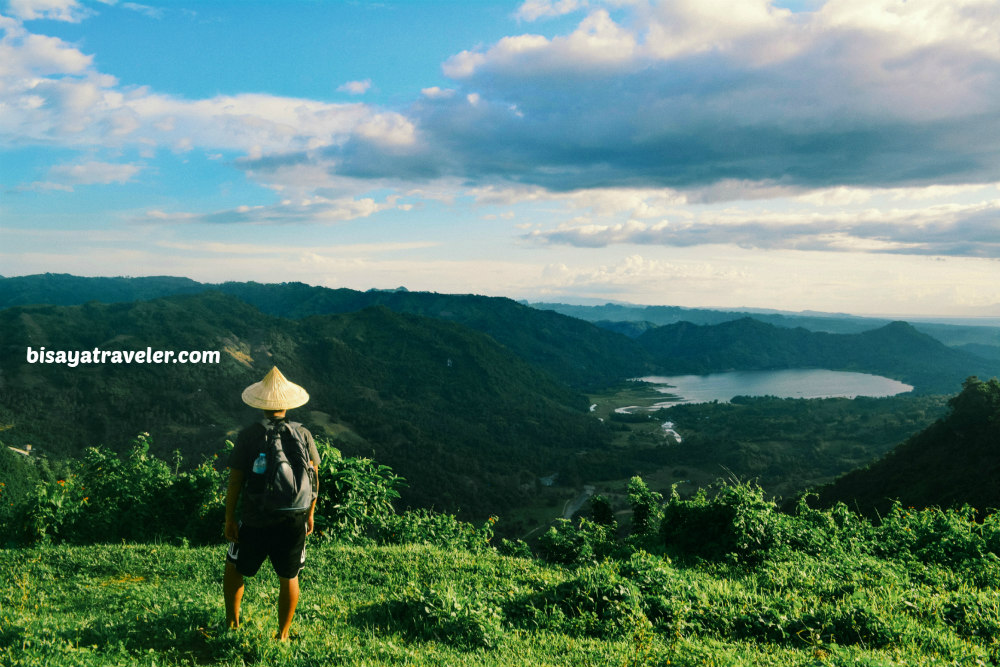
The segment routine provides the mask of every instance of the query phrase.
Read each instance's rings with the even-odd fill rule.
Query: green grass
[[[870,556],[822,557],[786,550],[753,566],[733,561],[684,565],[641,553],[630,560],[566,568],[533,560],[425,546],[352,546],[311,544],[291,643],[274,643],[277,581],[269,571],[247,581],[242,629],[222,632],[222,547],[190,548],[168,545],[41,546],[0,551],[0,665],[102,666],[107,665],[523,665],[527,666],[736,665],[997,665],[1000,595],[994,586],[1000,566],[993,562],[975,572]]]

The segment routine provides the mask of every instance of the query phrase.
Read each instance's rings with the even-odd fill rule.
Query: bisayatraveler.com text
[[[48,350],[43,346],[35,350],[29,345],[26,350],[27,364],[58,364],[74,367],[85,364],[219,364],[221,359],[221,351],[194,351],[154,350],[148,346],[145,350],[103,350],[96,347],[92,350]]]

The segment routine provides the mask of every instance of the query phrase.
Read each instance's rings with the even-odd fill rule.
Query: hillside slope
[[[537,477],[560,469],[570,452],[603,448],[608,440],[602,425],[586,414],[587,400],[488,337],[457,324],[375,308],[352,313],[291,320],[267,315],[236,298],[215,292],[125,304],[16,307],[0,311],[0,422],[5,428],[1,438],[7,445],[31,444],[52,456],[73,456],[89,445],[104,444],[117,449],[139,432],[148,431],[161,451],[179,450],[190,461],[215,452],[242,426],[258,416],[239,401],[242,388],[260,379],[273,364],[311,393],[310,403],[293,414],[319,434],[327,433],[346,454],[374,456],[412,482],[403,502],[449,510],[499,511],[531,494]],[[26,363],[26,347],[36,350],[222,350],[219,364],[95,364],[75,366]]]
[[[884,515],[894,499],[907,507],[950,506],[968,504],[982,511],[1000,509],[1000,487],[996,484],[1000,476],[1000,383],[996,378],[986,382],[971,377],[964,385],[962,392],[949,401],[950,413],[904,443],[876,463],[848,474],[818,490],[821,503],[826,506],[841,501],[866,513]]]

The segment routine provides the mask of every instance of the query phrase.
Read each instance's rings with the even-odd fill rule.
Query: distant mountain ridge
[[[802,328],[817,332],[849,334],[880,328],[896,320],[836,313],[821,313],[809,311],[798,313],[779,312],[759,309],[724,310],[670,306],[644,306],[624,304],[607,304],[596,306],[581,306],[553,303],[532,303],[533,307],[546,309],[595,323],[603,327],[635,337],[651,327],[674,324],[684,321],[699,325],[718,324],[748,317],[783,328]],[[988,348],[986,357],[1000,353],[1000,318],[986,318],[984,323],[930,321],[922,318],[908,321],[918,330],[930,335],[951,347],[973,345]]]
[[[950,348],[906,323],[890,323],[858,333],[834,333],[772,324],[754,317],[670,307],[646,307],[648,311],[674,316],[707,314],[718,322],[698,325],[687,321],[657,326],[647,322],[626,322],[602,326],[553,311],[533,308],[506,298],[421,292],[336,289],[296,283],[266,284],[245,281],[208,285],[182,278],[84,278],[54,274],[0,279],[0,306],[47,297],[58,303],[98,297],[103,301],[126,300],[128,296],[177,291],[195,293],[216,290],[236,297],[270,315],[298,319],[313,315],[357,312],[373,306],[455,323],[489,336],[525,360],[580,391],[599,388],[645,374],[704,373],[740,369],[824,368],[881,374],[914,385],[918,392],[952,394],[970,374],[988,377],[1000,374],[1000,359],[968,352],[982,347]],[[623,308],[609,305],[604,310]]]
[[[658,365],[673,374],[702,373],[731,370],[756,370],[812,367],[882,374],[913,385],[925,393],[953,393],[969,375],[991,376],[997,373],[1000,364],[948,347],[904,322],[894,322],[880,328],[856,334],[834,334],[779,327],[749,317],[714,325],[696,325],[686,322],[649,329],[636,338]]]
[[[83,278],[61,274],[45,274],[33,276],[0,279],[0,308],[32,304],[78,305],[93,300],[107,303],[128,302],[178,294],[191,294],[214,290],[232,295],[270,315],[296,319],[312,315],[356,312],[365,308],[381,305],[395,312],[420,315],[458,323],[491,336],[531,363],[536,364],[575,387],[584,388],[608,385],[652,370],[643,349],[628,338],[572,317],[531,308],[507,298],[403,291],[359,291],[343,288],[335,289],[296,283],[264,284],[253,282],[229,282],[216,285],[199,283],[184,278],[162,277],[138,278]]]

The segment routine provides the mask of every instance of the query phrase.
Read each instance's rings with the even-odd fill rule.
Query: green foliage
[[[27,456],[14,452],[0,441],[0,536],[6,535],[11,536],[20,520],[16,507],[21,508],[26,497],[34,492],[39,479],[39,472],[33,461]],[[0,546],[3,546],[3,538],[0,537]]]
[[[498,517],[491,517],[478,528],[471,523],[460,521],[453,515],[424,510],[412,510],[398,515],[392,515],[385,517],[375,534],[375,539],[381,544],[412,544],[431,545],[477,552],[488,548],[493,537],[493,529]]]
[[[889,499],[898,499],[903,505],[917,507],[958,507],[965,504],[987,511],[1000,507],[1000,495],[996,481],[996,468],[987,462],[995,460],[997,445],[1000,440],[1000,382],[996,378],[986,381],[971,377],[966,379],[961,392],[948,401],[950,412],[927,428],[909,438],[880,460],[845,475],[830,485],[817,489],[821,505],[831,505],[836,502],[847,502],[873,518],[893,511]]]
[[[321,458],[319,473],[319,492],[315,512],[317,534],[324,537],[349,540],[363,537],[374,528],[380,526],[394,514],[393,504],[399,497],[398,489],[405,485],[403,478],[395,474],[389,467],[365,458],[345,458],[323,438],[317,438],[316,442]]]
[[[100,443],[115,453],[128,454],[128,441],[139,431],[150,432],[155,445],[150,452],[168,461],[177,449],[189,466],[216,452],[214,447],[252,418],[239,396],[277,363],[285,375],[310,391],[308,410],[298,417],[317,435],[325,435],[348,457],[375,457],[411,483],[400,490],[403,506],[429,507],[477,518],[530,502],[537,490],[527,482],[543,471],[563,471],[570,452],[606,450],[609,438],[605,426],[588,415],[586,399],[562,378],[538,367],[533,361],[553,360],[568,372],[593,375],[565,357],[567,350],[593,366],[599,376],[618,368],[629,354],[607,356],[599,349],[604,342],[627,340],[570,318],[527,308],[508,300],[479,297],[414,297],[418,313],[402,313],[360,293],[342,302],[349,312],[321,307],[327,291],[302,287],[247,288],[249,293],[274,292],[260,306],[293,308],[298,319],[269,315],[235,297],[213,292],[128,303],[0,308],[0,368],[6,369],[0,396],[0,434],[11,447],[32,443],[35,451],[56,458],[81,459],[87,447]],[[213,350],[222,353],[219,364],[83,364],[72,368],[56,364],[25,364],[25,347],[45,339],[47,350]],[[534,318],[547,333],[519,323],[516,315]],[[454,313],[461,323],[437,316],[444,311]],[[499,328],[509,334],[501,345]],[[320,297],[310,304],[305,293]]]
[[[607,527],[612,534],[617,531],[618,524],[615,518],[614,512],[610,502],[605,496],[598,494],[590,498],[591,513],[594,522],[600,525]]]
[[[714,560],[720,560],[727,557],[749,562],[757,562],[779,543],[778,514],[774,503],[764,497],[763,490],[753,484],[724,484],[711,496],[702,488],[692,498],[685,500],[680,498],[675,489],[663,512],[661,533],[668,552],[683,556],[694,556]]]
[[[0,551],[0,651],[7,665],[211,665],[280,664],[292,667],[334,664],[499,665],[768,665],[792,667],[819,665],[990,665],[1000,660],[1000,607],[996,518],[975,522],[971,510],[897,510],[877,526],[839,505],[831,510],[813,509],[803,498],[794,514],[782,514],[746,484],[717,489],[718,507],[743,507],[752,520],[740,522],[729,515],[728,530],[748,532],[731,540],[734,555],[747,548],[755,556],[706,560],[700,550],[668,558],[645,551],[628,552],[631,536],[605,536],[615,547],[604,560],[567,566],[502,556],[489,548],[321,541],[311,547],[291,644],[273,643],[275,577],[267,571],[247,583],[242,630],[226,633],[216,627],[222,612],[219,561],[221,547],[201,548],[161,544],[47,545]],[[433,518],[400,516],[412,524],[409,535],[418,539]],[[774,542],[767,550],[758,548],[759,525],[773,525]],[[708,497],[684,509],[713,506]],[[440,519],[433,527],[459,524],[453,518]]]
[[[537,546],[540,558],[551,563],[570,565],[576,565],[595,562],[615,549],[614,532],[612,528],[581,517],[576,525],[566,519],[557,519],[551,527],[539,538]]]
[[[572,578],[544,589],[527,599],[517,608],[515,615],[531,625],[576,636],[588,636],[602,638],[625,637],[640,624],[648,624],[640,605],[640,596],[634,584],[618,574],[616,567],[606,562],[577,570]]]
[[[631,478],[628,485],[628,496],[632,509],[632,530],[635,535],[646,535],[655,532],[662,519],[662,495],[656,492],[651,491],[642,479],[637,476]]]
[[[453,585],[426,585],[418,587],[409,587],[398,600],[387,605],[390,623],[410,637],[442,641],[462,649],[494,648],[501,639],[503,614],[501,610],[482,597],[471,593],[456,591]]]
[[[183,539],[201,542],[217,539],[223,516],[221,478],[208,459],[192,470],[180,471],[181,459],[176,454],[173,467],[150,453],[151,438],[145,432],[135,438],[128,453],[122,456],[103,448],[89,448],[81,461],[68,464],[68,471],[64,476],[39,480],[32,493],[28,494],[17,507],[20,518],[20,525],[12,526],[11,537],[25,542],[48,541],[92,542],[145,541],[160,538],[172,540]]]
[[[681,404],[659,411],[658,418],[671,421],[683,436],[682,444],[652,448],[646,455],[652,463],[703,471],[703,479],[715,479],[721,466],[740,479],[754,479],[771,494],[791,497],[865,465],[883,456],[906,439],[925,429],[946,412],[946,397],[902,395],[882,398],[781,399],[772,397],[740,398],[732,403]]]

